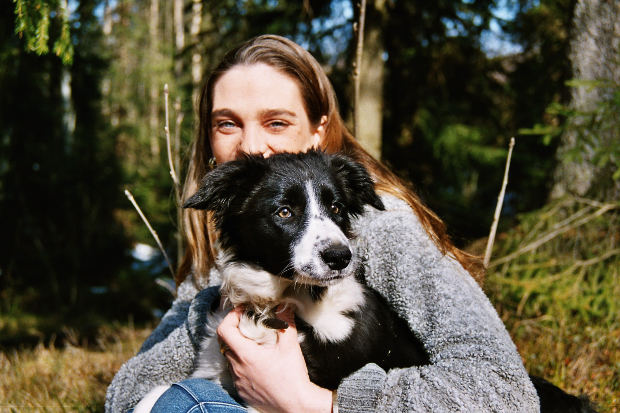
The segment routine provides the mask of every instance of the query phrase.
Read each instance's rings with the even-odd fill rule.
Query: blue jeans
[[[153,407],[151,413],[165,413],[169,412],[182,413],[235,413],[246,412],[246,409],[235,400],[220,386],[205,379],[191,378],[178,383],[173,384],[158,400]]]

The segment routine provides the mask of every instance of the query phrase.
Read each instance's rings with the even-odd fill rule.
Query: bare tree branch
[[[175,186],[175,191],[177,191],[180,184],[174,168],[171,144],[169,124],[169,108],[168,104],[169,92],[168,84],[164,84],[164,89],[165,111],[165,129],[164,127],[166,137],[167,149],[170,172],[173,182]]]
[[[506,188],[508,181],[508,176],[512,153],[515,143],[514,136],[510,140],[508,153],[506,163],[502,185],[498,198],[489,237],[487,244],[483,263],[486,268],[488,268],[491,256],[499,219],[503,203]]]
[[[132,204],[147,227],[151,233],[154,238],[168,265],[172,277],[174,277],[174,271],[169,258],[156,232],[152,227],[135,200],[133,196],[129,190],[125,189],[124,193]]]

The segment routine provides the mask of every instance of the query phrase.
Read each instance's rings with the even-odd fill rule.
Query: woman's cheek
[[[211,146],[212,150],[218,164],[230,161],[235,159],[238,146],[239,146],[236,137],[228,136],[216,136],[212,139]]]

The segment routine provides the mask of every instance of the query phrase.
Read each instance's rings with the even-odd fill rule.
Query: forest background
[[[177,199],[168,163],[182,178],[195,128],[195,100],[203,79],[229,48],[252,36],[264,33],[282,34],[302,44],[323,64],[336,89],[342,112],[353,130],[355,53],[360,5],[348,0],[213,0],[205,3],[198,0],[18,0],[0,2],[0,378],[0,409],[102,411],[105,388],[122,362],[133,354],[172,299],[170,272],[150,233],[122,191],[128,188],[160,237],[174,268],[183,250],[177,218]],[[517,137],[498,234],[484,286],[515,341],[529,370],[576,394],[587,394],[604,411],[618,411],[620,400],[619,234],[620,184],[620,5],[607,0],[443,0],[439,1],[369,0],[366,8],[360,86],[358,136],[365,146],[410,182],[427,204],[443,218],[455,243],[473,252],[483,254],[501,183],[510,137]],[[172,161],[168,159],[165,125],[164,83],[170,88],[169,113]]]

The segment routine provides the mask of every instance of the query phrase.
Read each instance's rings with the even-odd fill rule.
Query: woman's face
[[[211,124],[210,145],[217,162],[221,163],[235,159],[242,153],[261,154],[265,157],[281,152],[302,152],[313,147],[318,147],[324,136],[324,125],[326,117],[321,120],[321,124],[315,127],[310,124],[297,83],[290,77],[265,64],[257,64],[236,66],[227,71],[214,85]]]

